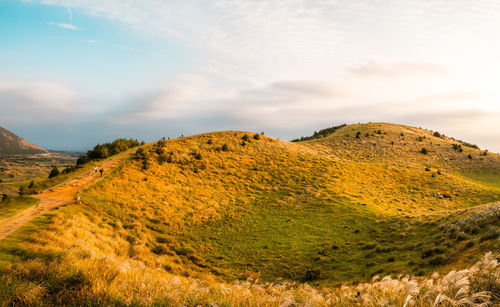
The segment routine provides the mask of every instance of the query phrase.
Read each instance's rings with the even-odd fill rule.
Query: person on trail
[[[94,174],[98,173],[97,172],[98,168],[96,165],[94,168]]]
[[[101,167],[100,172],[101,178],[103,175],[103,167],[102,169]]]

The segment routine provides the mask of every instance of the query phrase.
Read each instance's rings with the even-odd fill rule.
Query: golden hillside
[[[348,125],[323,138],[293,143],[247,132],[216,132],[144,145],[107,177],[81,194],[80,203],[68,206],[37,220],[43,230],[30,234],[29,241],[21,246],[15,238],[0,244],[0,257],[6,264],[2,272],[31,291],[49,291],[52,296],[45,296],[45,303],[160,305],[193,305],[210,303],[252,305],[281,305],[287,296],[294,302],[303,303],[319,290],[318,305],[342,305],[342,297],[331,287],[344,283],[368,282],[374,275],[400,274],[429,275],[434,271],[446,271],[471,265],[488,251],[498,251],[499,215],[500,186],[499,182],[500,156],[472,148],[447,137],[433,135],[431,131],[391,124]],[[398,287],[405,289],[392,301],[398,304],[407,299],[408,280],[398,279]],[[354,286],[344,299],[351,305],[356,301]],[[372,298],[377,296],[375,289],[383,284],[365,286]],[[54,276],[75,281],[55,285]],[[259,282],[278,282],[275,288],[264,286]],[[260,283],[230,283],[235,280],[250,280]],[[428,297],[416,303],[426,305]],[[305,287],[304,281],[318,288]],[[257,304],[259,296],[267,298]],[[438,292],[430,296],[434,301]]]

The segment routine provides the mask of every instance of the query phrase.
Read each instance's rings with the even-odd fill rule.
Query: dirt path
[[[101,179],[99,172],[96,174],[91,170],[69,181],[60,184],[54,187],[32,196],[40,200],[38,204],[23,211],[14,216],[5,219],[0,221],[0,240],[1,240],[37,216],[46,211],[53,210],[65,205],[72,203],[78,200],[78,194],[85,188]],[[123,162],[124,159],[130,155],[132,151],[131,150],[119,154],[99,166],[104,169],[104,176],[114,169]]]

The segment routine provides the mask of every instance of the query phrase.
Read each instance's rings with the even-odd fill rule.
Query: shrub
[[[178,248],[174,248],[174,252],[178,255],[182,255],[186,256],[194,254],[194,250],[192,248],[188,247],[176,247]]]
[[[4,193],[3,195],[2,193],[2,199],[1,197],[2,202],[7,201],[8,197],[8,195]]]
[[[249,142],[250,141],[250,137],[246,134],[244,136],[243,134],[242,140],[246,142]]]
[[[428,150],[427,149],[423,147],[420,151],[420,153],[424,154],[425,156],[428,152]]]
[[[492,240],[496,239],[500,237],[500,231],[497,229],[493,227],[490,227],[484,235],[480,237],[479,242],[483,242],[485,241]]]
[[[253,138],[256,140],[259,140],[260,139],[260,135],[258,134],[254,134]]]
[[[468,238],[466,234],[462,232],[461,232],[457,234],[456,240],[459,241],[463,241],[467,239]]]
[[[345,125],[347,124],[343,124],[341,125],[332,127],[320,130],[321,131],[314,131],[313,135],[312,136],[304,137],[300,137],[302,138],[292,140],[292,142],[306,141],[307,140],[318,139],[326,136],[333,133],[340,128],[347,126]],[[264,135],[264,131],[260,134]]]
[[[77,159],[76,164],[77,165],[82,165],[89,162],[90,161],[86,155],[82,156],[81,156]]]
[[[470,154],[468,154],[467,158],[470,159],[472,159],[472,155]]]
[[[433,136],[441,138],[443,136],[438,132],[437,131],[433,133]]]
[[[436,247],[432,248],[430,248],[423,251],[421,256],[423,259],[431,257],[431,256],[440,254],[444,253],[444,250],[440,248]]]
[[[164,255],[169,253],[169,250],[163,246],[161,245],[156,245],[150,250],[154,253],[158,255]]]
[[[420,137],[417,137],[417,141],[422,142],[424,138],[422,136],[418,136]]]
[[[437,266],[438,265],[442,265],[446,264],[447,260],[444,256],[440,255],[439,255],[429,260],[429,265]]]
[[[52,178],[58,176],[60,173],[59,169],[55,166],[53,166],[53,167],[48,177],[48,178]]]
[[[158,155],[158,159],[157,157],[158,162],[160,165],[167,161],[169,157],[170,156],[168,156],[164,153],[160,153],[162,154]]]
[[[24,195],[24,191],[25,187],[24,186],[20,186],[18,192],[18,193],[20,196]]]
[[[133,156],[137,159],[146,159],[148,156],[148,152],[142,147],[136,150],[138,151],[135,152],[135,156]]]
[[[357,131],[359,132],[357,132],[355,137],[358,139],[360,138],[361,132]]]
[[[209,139],[207,142],[208,145],[211,145],[213,143],[212,139]]]
[[[194,156],[195,159],[198,160],[202,160],[202,155],[200,153],[196,153]]]
[[[320,270],[307,270],[305,276],[305,281],[314,281],[320,279]]]
[[[379,130],[378,129],[377,134],[382,134],[381,130]]]
[[[148,159],[144,159],[143,161],[142,159],[142,169],[145,170],[149,169],[150,165],[149,161]]]
[[[30,189],[34,186],[34,181],[32,180],[31,180],[28,186],[29,190]]]
[[[229,149],[228,145],[225,143],[224,143],[221,148],[222,151],[228,151]]]

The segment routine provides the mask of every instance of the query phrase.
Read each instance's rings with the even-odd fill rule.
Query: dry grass
[[[326,287],[316,288],[304,283],[261,283],[257,280],[235,281],[228,284],[207,276],[202,279],[173,275],[159,268],[157,262],[147,263],[127,257],[126,252],[129,246],[111,227],[103,224],[98,218],[77,214],[68,219],[62,214],[53,218],[53,223],[43,231],[31,237],[30,242],[23,249],[16,250],[19,256],[29,260],[20,263],[3,266],[0,279],[0,299],[4,305],[98,305],[135,306],[158,305],[189,306],[391,306],[492,306],[500,302],[500,267],[493,253],[488,253],[476,264],[464,270],[452,271],[443,276],[436,273],[429,277],[400,276],[380,278],[376,275],[371,282],[354,285],[346,284],[336,288]]]
[[[433,137],[431,131],[383,124],[346,126],[323,140],[292,144],[261,136],[258,140],[244,132],[225,132],[206,134],[144,147],[147,152],[145,158],[128,160],[110,176],[81,194],[82,203],[62,208],[38,219],[47,223],[28,236],[23,234],[0,243],[0,300],[5,305],[70,305],[143,306],[156,305],[191,306],[483,306],[499,304],[500,266],[495,258],[498,252],[497,238],[480,243],[483,233],[470,233],[470,240],[478,243],[469,249],[451,233],[468,233],[464,226],[499,218],[496,205],[450,217],[450,213],[500,199],[500,190],[496,180],[487,173],[500,168],[499,155],[479,156],[478,150],[465,147],[461,154],[452,149],[453,139]],[[453,256],[469,255],[477,261],[479,253],[484,256],[481,261],[466,269],[424,277],[393,275],[366,281],[377,270],[407,272],[416,267],[442,269],[441,263],[431,264],[422,256],[422,248],[434,248],[440,243],[453,250]],[[343,277],[357,274],[362,283],[348,282],[337,285],[299,283],[298,275],[288,275],[288,281],[278,278],[295,270],[302,273],[309,265],[321,268],[326,273]],[[450,260],[446,270],[468,267],[467,260],[458,265]],[[418,151],[424,146],[430,150],[425,156]],[[362,132],[360,140],[353,137],[358,130]],[[235,274],[243,278],[231,282]],[[259,268],[267,269],[260,278]],[[474,154],[472,161],[466,157],[470,153]],[[495,253],[485,253],[490,246]],[[263,247],[256,242],[266,240]]]

